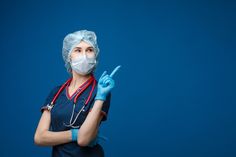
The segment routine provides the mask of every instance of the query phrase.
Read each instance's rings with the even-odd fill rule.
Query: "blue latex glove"
[[[79,129],[70,129],[71,131],[72,137],[72,141],[77,141],[77,138]]]
[[[107,74],[107,71],[104,71],[100,78],[98,82],[97,90],[97,94],[96,95],[95,100],[101,100],[105,101],[106,99],[106,97],[111,90],[115,86],[115,82],[112,77],[113,77],[116,72],[118,71],[121,66],[120,65],[118,66],[114,69],[110,75]]]

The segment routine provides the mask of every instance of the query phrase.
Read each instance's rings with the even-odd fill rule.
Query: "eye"
[[[91,47],[90,49],[89,47],[88,52],[94,52],[94,51]]]
[[[81,52],[81,50],[80,49],[76,49],[75,52]]]

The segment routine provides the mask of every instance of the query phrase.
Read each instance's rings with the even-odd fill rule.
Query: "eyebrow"
[[[90,48],[94,48],[91,46],[87,47],[86,49]],[[81,49],[83,47],[74,47],[77,48]]]

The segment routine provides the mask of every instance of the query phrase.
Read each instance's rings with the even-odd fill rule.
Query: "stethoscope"
[[[75,126],[74,125],[80,114],[86,106],[91,98],[93,92],[96,84],[96,81],[93,75],[92,76],[89,80],[88,79],[85,83],[85,85],[83,84],[81,88],[78,90],[80,90],[76,95],[73,102],[73,109],[70,120],[69,124],[65,124],[63,121],[63,125],[67,127],[77,128],[81,127],[79,126],[81,125]],[[88,97],[84,104],[77,114],[74,120],[72,120],[74,115],[74,112],[76,105],[77,100],[80,95],[86,90],[89,85],[90,85],[93,84]],[[71,78],[67,80],[60,88],[54,97],[50,104],[47,105],[48,110],[51,111],[52,108],[54,107],[56,99],[57,99],[59,95],[67,85],[71,82],[72,78]]]

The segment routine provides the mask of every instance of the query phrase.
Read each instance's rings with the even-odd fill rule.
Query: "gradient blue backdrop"
[[[113,97],[108,119],[101,127],[102,131],[109,139],[103,146],[107,157],[135,157],[149,156],[172,157],[236,157],[236,121],[235,113],[236,109],[235,54],[236,3],[229,0],[173,1],[114,1],[19,1],[4,0],[0,2],[1,22],[0,34],[1,48],[1,111],[0,156],[4,157],[27,156],[35,157],[50,156],[51,147],[41,147],[34,145],[33,138],[40,116],[40,107],[51,89],[55,86],[64,82],[69,76],[66,71],[61,55],[62,41],[65,35],[76,30],[85,29],[91,30],[96,32],[101,53],[100,63],[96,72],[98,78],[104,70],[110,71],[119,64],[123,66],[114,78],[117,86],[113,91]]]

